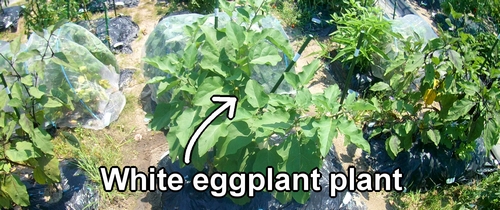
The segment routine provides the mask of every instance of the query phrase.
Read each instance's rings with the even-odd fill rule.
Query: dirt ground
[[[125,137],[135,139],[130,143],[125,145],[120,149],[123,156],[122,166],[137,166],[140,171],[147,171],[148,166],[156,166],[158,162],[168,149],[167,141],[164,134],[160,132],[155,132],[148,130],[147,125],[144,119],[146,114],[142,109],[139,96],[144,88],[146,79],[142,77],[142,73],[138,72],[132,82],[124,91],[125,95],[133,97],[127,97],[129,109],[121,114],[118,121],[124,128],[132,131],[129,136]],[[120,9],[119,13],[132,16],[132,19],[139,25],[140,29],[139,36],[132,44],[133,53],[116,55],[121,68],[133,68],[140,71],[143,48],[148,37],[162,15],[155,12],[155,0],[142,0],[138,7],[132,8]],[[119,199],[108,206],[101,206],[102,209],[158,209],[159,199],[158,194],[138,192],[127,196],[127,199]],[[345,146],[343,138],[341,137],[334,140],[334,144],[345,171],[350,164],[355,166],[358,172],[369,170],[368,166],[363,161],[361,157],[361,150],[353,146]],[[362,201],[370,209],[391,209],[386,200],[388,194],[384,192],[373,192],[369,193],[360,193]],[[318,71],[310,87],[312,93],[317,93],[322,91],[329,85],[335,83],[330,75],[323,71]],[[305,50],[302,57],[297,61],[296,71],[300,71],[303,66],[317,58],[314,56],[307,56],[311,53],[322,49],[313,40]],[[287,29],[289,35],[293,45],[296,51],[304,39],[294,39],[303,35],[294,30]],[[430,15],[423,12],[426,19],[430,21]]]

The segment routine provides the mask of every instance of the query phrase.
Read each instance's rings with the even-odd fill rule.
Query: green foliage
[[[448,187],[434,189],[424,193],[416,192],[411,192],[403,194],[399,193],[393,193],[389,199],[393,201],[393,206],[399,209],[482,209],[500,209],[500,194],[499,190],[500,184],[500,172],[497,171],[487,177],[479,182],[471,185],[466,185],[446,186]]]
[[[46,28],[64,19],[72,21],[76,21],[85,18],[88,20],[88,14],[79,12],[80,5],[86,5],[90,0],[55,0],[49,1],[29,0],[27,5],[25,9],[23,9],[23,16],[25,20],[26,28],[25,34],[28,34],[34,31],[41,31]]]
[[[38,56],[43,56],[40,62],[44,63],[44,54],[37,50],[29,51],[20,51],[20,40],[19,38],[10,43],[10,54],[0,53],[1,59],[8,63],[8,69],[2,68],[0,74],[3,88],[0,92],[0,106],[2,110],[0,114],[0,192],[0,208],[8,208],[14,205],[29,206],[29,197],[25,186],[14,172],[17,167],[22,166],[34,169],[33,174],[35,181],[41,184],[48,184],[60,181],[59,162],[54,155],[51,137],[44,128],[45,122],[44,118],[48,111],[55,107],[65,106],[64,100],[53,94],[45,93],[46,87],[38,83],[44,71],[44,65],[35,65],[37,68],[28,68],[23,70],[18,66],[28,59]],[[51,34],[47,40],[47,46],[52,36]]]
[[[372,65],[374,64],[375,56],[388,60],[389,59],[384,52],[386,47],[389,42],[393,41],[394,37],[401,37],[392,31],[390,21],[385,19],[383,15],[383,11],[377,7],[363,7],[358,1],[350,0],[348,8],[340,15],[333,14],[331,23],[337,24],[338,30],[331,34],[331,41],[340,45],[339,49],[337,49],[337,55],[331,60],[334,61],[339,60],[347,64],[351,65],[361,31],[365,32],[356,66],[357,65],[364,72]]]
[[[426,45],[422,42],[405,42],[404,53],[399,54],[385,72],[386,81],[380,82],[370,88],[374,93],[371,103],[378,108],[368,120],[376,122],[377,128],[373,135],[381,133],[391,133],[391,138],[387,140],[387,151],[393,158],[400,152],[409,149],[416,138],[421,137],[423,142],[450,149],[456,148],[457,158],[465,159],[475,147],[474,141],[478,138],[483,137],[487,152],[499,141],[500,106],[498,98],[500,91],[498,82],[499,72],[498,65],[493,62],[489,62],[481,69],[483,63],[485,59],[479,51],[484,45],[471,35],[458,30],[458,37],[445,33],[441,37],[430,40]]]
[[[446,14],[452,14],[453,10],[460,13],[471,14],[477,17],[482,18],[485,20],[492,19],[494,24],[498,24],[498,21],[500,21],[500,0],[446,0],[441,3],[442,10]]]
[[[249,16],[259,9],[258,2],[249,1],[247,6],[240,8],[235,11],[241,22],[232,22],[218,29],[203,25],[207,18],[202,18],[195,24],[186,27],[185,30],[192,39],[186,43],[184,51],[146,60],[149,64],[160,68],[172,77],[151,78],[150,83],[160,83],[157,97],[169,90],[173,91],[171,103],[159,103],[149,126],[156,129],[169,129],[167,136],[171,160],[182,159],[188,140],[203,119],[209,115],[217,106],[210,101],[211,95],[233,95],[239,98],[234,120],[227,120],[222,114],[209,126],[201,136],[194,148],[191,164],[199,170],[208,164],[210,171],[228,172],[265,172],[266,167],[271,166],[279,172],[309,172],[316,167],[320,167],[332,144],[332,140],[340,133],[345,135],[346,144],[352,143],[367,151],[370,149],[360,130],[346,115],[347,111],[354,109],[363,110],[354,100],[354,95],[350,95],[347,108],[341,108],[338,102],[340,91],[339,86],[333,85],[320,94],[312,94],[306,87],[321,64],[317,60],[306,66],[300,74],[285,73],[285,79],[296,91],[295,95],[268,93],[258,80],[251,79],[254,67],[261,64],[274,65],[281,60],[278,50],[290,57],[293,53],[289,42],[277,29],[271,28],[258,31],[250,30],[251,26],[265,16],[259,15]],[[279,201],[285,203],[293,199],[300,203],[306,203],[311,192],[272,192]],[[234,3],[221,2],[221,7],[232,16]],[[248,197],[232,200],[242,205],[249,201]],[[199,60],[194,56],[197,52],[201,55]],[[312,115],[312,106],[316,110]]]

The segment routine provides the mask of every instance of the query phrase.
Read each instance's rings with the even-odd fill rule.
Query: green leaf
[[[168,128],[170,124],[172,119],[176,119],[173,117],[175,116],[180,112],[182,108],[180,104],[178,103],[172,103],[164,104],[166,103],[161,103],[156,107],[156,112],[155,110],[153,118],[151,121],[149,125],[150,128],[154,130],[160,130],[164,128]]]
[[[28,74],[24,76],[21,79],[21,83],[29,86],[33,85],[33,79],[32,75]]]
[[[376,107],[370,103],[366,101],[362,100],[359,100],[349,105],[349,109],[353,111],[366,111],[377,110],[377,107]]]
[[[7,103],[8,103],[9,99],[7,92],[4,90],[0,90],[0,109],[3,109]]]
[[[454,50],[448,50],[448,56],[450,60],[453,64],[456,69],[460,72],[462,71],[463,61],[460,54]]]
[[[153,84],[158,83],[166,79],[166,77],[164,76],[156,76],[152,78],[145,83],[148,84]]]
[[[35,180],[40,184],[47,184],[57,182],[59,182],[61,178],[60,177],[59,162],[57,158],[53,157],[49,158],[50,157],[42,157],[37,159],[37,161],[39,165],[35,168],[34,173]]]
[[[34,129],[33,122],[29,121],[31,120],[26,117],[26,113],[25,115],[24,113],[20,115],[19,123],[21,127],[27,134],[32,135],[33,135],[34,131]]]
[[[256,108],[260,108],[267,104],[269,100],[269,95],[265,93],[263,88],[259,83],[254,80],[248,80],[248,81],[244,90],[247,95],[248,99],[248,101],[252,106]]]
[[[212,122],[205,130],[199,138],[198,143],[197,141],[198,151],[199,155],[202,156],[206,154],[217,142],[219,138],[223,138],[227,136],[228,134],[227,125],[224,121],[223,123]]]
[[[293,50],[287,37],[283,35],[280,31],[274,28],[264,28],[261,33],[265,35],[267,40],[269,41],[280,50],[289,58],[293,58]]]
[[[160,97],[167,92],[178,85],[178,84],[182,81],[175,77],[169,77],[171,78],[166,78],[166,79],[159,83],[157,91],[157,97]]]
[[[388,155],[394,160],[398,153],[402,151],[402,149],[400,146],[401,143],[399,139],[396,135],[392,135],[386,142],[386,150]]]
[[[241,26],[232,21],[227,25],[226,30],[226,34],[229,40],[233,45],[234,48],[238,49],[242,47],[245,40],[244,27]]]
[[[375,91],[386,91],[391,89],[389,85],[386,83],[382,82],[378,82],[374,84],[370,89],[370,90]]]
[[[253,135],[250,135],[252,131],[249,129],[249,125],[244,121],[239,121],[235,122],[232,122],[227,128],[228,135],[221,141],[217,142],[217,157],[221,158],[222,157],[232,155],[237,153],[237,151],[251,143],[253,139]]]
[[[278,51],[275,47],[264,42],[261,42],[251,48],[248,56],[251,64],[266,64],[274,66],[282,59],[278,52]]]
[[[22,107],[23,103],[20,99],[16,98],[13,98],[6,104],[11,107],[15,107],[17,108]]]
[[[185,110],[178,116],[176,120],[177,126],[174,126],[180,129],[175,134],[178,139],[179,143],[180,141],[181,146],[186,147],[187,143],[194,131],[195,127],[197,127],[200,121],[201,121],[200,110],[201,112],[201,107],[197,107],[199,108],[190,108]]]
[[[15,148],[9,148],[11,149],[5,151],[5,153],[9,159],[15,162],[22,162],[26,161],[31,158],[36,158],[37,156],[34,149],[33,144],[30,142],[23,141],[21,142],[17,142]]]
[[[298,89],[301,84],[299,76],[297,74],[289,72],[285,72],[284,75],[285,80],[295,89]]]
[[[223,95],[223,93],[228,91],[223,91],[223,83],[224,85],[222,78],[218,77],[207,77],[203,82],[198,89],[198,91],[194,96],[193,101],[194,105],[199,106],[213,105],[213,103],[210,98],[214,95]]]
[[[29,196],[27,192],[26,187],[21,181],[17,175],[12,175],[8,174],[10,175],[6,175],[4,179],[0,180],[1,191],[9,195],[13,202],[21,206],[28,206],[30,205]]]
[[[263,113],[261,118],[255,121],[254,121],[253,125],[249,125],[254,129],[260,128],[281,129],[287,129],[291,127],[293,125],[289,122],[290,116],[290,114],[284,110],[280,109],[277,110]]]
[[[6,135],[5,139],[10,139],[10,138],[14,133],[16,129],[17,123],[17,122],[13,120],[13,121],[8,122],[6,127],[3,128],[2,132],[5,136]]]
[[[430,140],[437,146],[439,145],[441,137],[439,130],[433,129],[431,129],[426,132],[426,133]]]
[[[151,58],[146,58],[148,57],[143,58],[144,62],[169,74],[176,76],[178,75],[177,63],[178,63],[177,59],[178,59],[177,55],[172,53],[165,56],[159,56]]]
[[[72,146],[77,149],[80,149],[80,143],[78,139],[71,133],[64,131],[62,133],[63,137],[64,135],[64,140]]]
[[[34,87],[30,87],[29,90],[30,94],[36,99],[39,99],[43,97],[46,94],[38,89],[39,88]]]
[[[484,140],[486,151],[490,151],[491,149],[494,145],[498,144],[499,140],[499,130],[500,130],[496,122],[492,120],[488,120],[486,123],[486,125],[484,131]]]
[[[198,52],[198,50],[195,43],[190,43],[186,48],[183,54],[183,58],[185,66],[187,69],[191,69],[193,68],[195,63],[196,63]]]
[[[19,50],[20,52],[21,40],[21,36],[16,36],[16,38],[14,38],[14,39],[10,44],[10,52],[14,55],[18,54]]]
[[[48,97],[46,102],[42,105],[46,108],[55,108],[62,107],[64,104],[59,100],[54,100],[57,98]]]
[[[21,86],[19,82],[14,82],[14,83],[11,88],[11,95],[13,99],[17,99],[22,100],[20,99],[24,98]]]
[[[38,55],[40,55],[40,52],[36,49],[32,49],[34,50],[31,50],[19,53],[16,57],[15,63],[22,63],[29,60],[30,59]]]
[[[324,116],[318,121],[316,121],[312,123],[313,127],[318,129],[315,131],[317,131],[319,138],[321,156],[326,157],[332,145],[333,141],[333,140],[337,135],[338,131],[337,130],[337,122],[333,120],[331,119],[333,118],[324,117]]]
[[[364,139],[363,134],[359,128],[354,124],[355,123],[344,118],[340,118],[342,119],[339,119],[339,124],[337,127],[341,133],[345,135],[344,141],[346,146],[347,144],[352,143],[355,145],[359,148],[369,153],[370,153],[370,146],[367,140]]]
[[[298,90],[295,98],[297,106],[300,108],[302,108],[306,109],[311,105],[312,101],[312,95],[309,89],[301,89],[299,90]]]
[[[314,76],[319,67],[320,63],[321,62],[317,59],[316,58],[313,62],[307,65],[302,68],[302,72],[298,73],[298,76],[300,79],[301,84],[305,86],[306,85],[307,85]]]
[[[39,127],[35,129],[34,130],[32,138],[34,145],[42,151],[47,154],[53,155],[54,154],[53,149],[53,145],[51,141],[51,137],[46,131],[41,129]]]
[[[253,164],[253,171],[256,172],[266,173],[266,168],[270,166],[276,166],[280,163],[282,162],[282,158],[277,154],[276,147],[271,147],[271,149],[264,149],[260,150],[255,154],[256,158],[254,163]]]
[[[405,73],[410,72],[414,72],[418,70],[418,68],[422,67],[423,63],[424,65],[424,61],[425,55],[422,53],[415,53],[410,56],[404,70]]]
[[[462,99],[454,102],[452,107],[449,109],[448,114],[448,120],[452,120],[452,121],[456,120],[461,117],[467,114],[470,110],[475,104],[476,103],[467,99]]]

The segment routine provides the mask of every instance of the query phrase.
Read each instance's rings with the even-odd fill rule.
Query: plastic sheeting
[[[487,174],[497,170],[497,166],[493,160],[487,156],[483,140],[477,138],[475,151],[469,154],[473,157],[469,160],[462,160],[457,157],[453,149],[448,149],[444,147],[437,147],[433,144],[424,144],[420,138],[415,141],[409,151],[401,151],[393,161],[389,156],[385,148],[385,142],[388,137],[380,135],[370,139],[371,152],[369,155],[364,153],[367,160],[375,172],[384,172],[389,173],[393,172],[396,168],[400,168],[403,175],[403,180],[402,185],[408,190],[418,190],[425,191],[441,185],[456,183],[468,183],[474,179],[483,177]]]
[[[35,180],[23,178],[22,181],[27,186],[27,190],[30,197],[30,205],[27,209],[51,209],[56,210],[56,209],[79,210],[85,209],[90,210],[98,209],[98,206],[100,197],[96,188],[97,186],[88,180],[83,171],[71,162],[66,160],[60,162],[61,179],[62,194],[59,200],[50,201],[51,203],[45,201],[44,196],[46,195],[47,185],[41,185],[34,182]]]
[[[4,31],[11,27],[12,27],[14,33],[15,32],[17,31],[18,23],[19,20],[22,15],[22,7],[20,6],[13,6],[15,7],[11,7],[3,8],[3,12],[0,11],[0,31]]]
[[[43,61],[45,66],[43,78],[38,85],[45,85],[47,94],[53,91],[60,91],[71,96],[73,99],[74,111],[65,107],[51,108],[46,114],[45,119],[56,127],[76,127],[80,126],[91,129],[102,129],[117,119],[124,107],[126,102],[125,96],[119,90],[119,76],[115,57],[99,39],[82,27],[72,23],[66,23],[55,31],[50,41],[50,48],[55,53],[62,52],[70,64],[65,66],[55,63],[50,57],[51,53],[49,50]],[[21,47],[21,51],[37,50],[44,53],[47,43],[45,39],[33,32],[26,44]],[[36,56],[16,67],[18,71],[22,70],[28,72],[35,62],[40,62],[42,57]],[[4,60],[0,59],[0,67],[13,71]],[[11,85],[15,78],[14,74],[6,75],[7,83]],[[4,44],[0,49],[4,53],[10,53],[8,43]],[[48,37],[48,31],[44,34]]]
[[[170,156],[166,155],[159,163],[158,168],[164,168],[167,174],[174,172],[180,173],[185,178],[185,186],[178,192],[167,191],[161,194],[162,210],[179,209],[271,209],[288,209],[286,210],[309,209],[313,210],[322,209],[367,209],[364,203],[360,202],[359,199],[352,199],[357,197],[357,193],[348,191],[338,192],[334,199],[329,196],[330,191],[329,187],[330,183],[328,174],[332,172],[341,172],[345,173],[335,150],[333,146],[326,157],[320,170],[322,177],[318,180],[322,188],[321,192],[312,192],[309,200],[304,204],[300,204],[294,201],[286,204],[282,204],[277,200],[268,192],[257,192],[250,202],[242,206],[237,205],[227,197],[221,198],[215,198],[210,195],[210,189],[200,192],[195,190],[190,180],[198,171],[193,167],[188,165],[182,168],[179,167],[179,160],[172,164]],[[209,172],[206,167],[204,173]]]
[[[131,45],[132,42],[138,37],[139,27],[135,22],[133,22],[130,16],[121,16],[109,19],[108,29],[109,29],[110,46],[112,51],[118,53],[131,54],[133,51]],[[81,25],[96,35],[107,46],[108,41],[107,39],[106,22],[104,18],[91,21],[82,21],[77,24]]]
[[[129,8],[137,7],[139,3],[139,0],[107,0],[108,5],[108,10],[113,9],[114,9],[116,3],[116,7],[118,8],[121,6]],[[93,12],[101,12],[105,11],[104,4],[106,0],[91,0],[87,6],[88,11]]]
[[[181,14],[164,17],[158,24],[148,38],[145,45],[144,52],[146,58],[153,58],[159,56],[164,56],[170,53],[175,53],[183,50],[189,38],[184,33],[184,26],[192,24],[204,16],[199,14]],[[283,60],[274,66],[266,65],[254,65],[252,72],[252,78],[259,82],[263,86],[265,91],[269,92],[287,67],[289,60],[284,54],[281,53]],[[267,16],[252,26],[252,30],[260,30],[264,28],[274,28],[279,30],[285,38],[289,39],[279,21],[271,16]],[[167,93],[157,97],[156,91],[159,84],[149,84],[152,92],[151,95],[153,101],[157,103],[169,103],[171,95]],[[143,68],[145,77],[150,78],[157,76],[169,76],[168,74],[150,65],[145,63]],[[219,28],[222,28],[230,21],[230,17],[225,13],[219,13]],[[288,93],[292,92],[291,86],[286,82],[282,82],[276,93]],[[204,24],[210,26],[214,25],[213,13]]]

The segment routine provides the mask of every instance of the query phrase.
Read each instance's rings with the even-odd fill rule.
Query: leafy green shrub
[[[385,47],[396,38],[401,36],[392,31],[391,22],[384,18],[382,9],[375,7],[363,7],[358,1],[350,0],[348,8],[340,15],[332,14],[332,21],[329,22],[336,24],[338,29],[331,34],[331,41],[339,45],[338,47],[336,56],[332,60],[332,62],[338,60],[347,65],[353,65],[352,63],[357,44],[361,31],[365,32],[359,54],[355,65],[359,68],[361,73],[367,73],[372,65],[375,65],[375,58],[382,58],[389,61],[389,57],[385,53]],[[331,48],[326,47],[325,49],[331,50]]]
[[[41,31],[46,28],[64,19],[74,21],[80,20],[84,18],[88,19],[88,14],[79,12],[80,6],[88,4],[88,0],[55,0],[49,1],[29,0],[27,5],[23,12],[23,16],[25,20],[26,28],[25,34],[29,34],[33,31]]]
[[[500,106],[498,96],[500,92],[498,80],[499,75],[498,66],[494,63],[486,63],[485,68],[480,69],[485,59],[478,51],[480,45],[475,37],[459,30],[459,36],[455,37],[447,33],[438,38],[429,41],[426,45],[421,42],[406,42],[404,53],[400,53],[386,70],[384,75],[390,80],[377,83],[370,88],[376,95],[371,100],[378,109],[372,113],[371,121],[376,123],[377,130],[373,134],[387,133],[391,136],[386,142],[386,148],[390,156],[394,158],[399,152],[409,149],[417,136],[421,136],[424,143],[431,143],[439,147],[456,148],[456,156],[463,159],[474,149],[474,141],[482,136],[487,152],[499,141]]]
[[[39,80],[43,79],[44,65],[41,65],[47,57],[43,57],[45,53],[37,50],[25,51],[20,51],[21,46],[19,38],[10,43],[10,53],[0,52],[2,62],[8,65],[0,70],[0,76],[2,83],[2,89],[0,93],[0,127],[1,133],[0,142],[2,146],[0,150],[0,208],[9,208],[15,205],[27,207],[30,203],[26,187],[15,172],[18,167],[26,167],[34,169],[33,176],[36,182],[42,184],[50,184],[60,181],[59,161],[54,155],[51,137],[45,129],[45,116],[47,111],[55,107],[68,106],[58,97],[45,91],[46,87],[39,84]],[[43,59],[31,67],[23,69],[19,64],[35,56],[42,56]],[[52,35],[47,38],[47,51],[52,50],[48,46]],[[51,33],[58,27],[52,27]]]
[[[454,10],[459,13],[472,14],[477,17],[487,19],[492,19],[494,24],[495,22],[497,25],[500,17],[500,0],[446,0],[441,3],[442,10],[446,14],[451,14],[453,9]]]
[[[253,65],[274,65],[282,59],[279,50],[291,58],[292,52],[290,44],[280,31],[272,28],[255,31],[250,27],[265,16],[259,15],[251,16],[257,7],[254,1],[249,1],[250,5],[235,10],[239,18],[217,29],[206,25],[206,17],[201,19],[196,24],[185,26],[185,32],[192,39],[188,40],[184,50],[146,61],[151,65],[158,67],[170,75],[153,78],[150,82],[160,82],[159,95],[173,89],[171,103],[159,103],[150,125],[154,129],[169,129],[167,136],[172,161],[182,157],[191,135],[202,121],[207,116],[217,107],[211,102],[212,95],[232,95],[238,97],[235,119],[229,120],[224,117],[218,117],[208,126],[195,145],[191,162],[199,171],[208,165],[210,172],[266,172],[267,167],[273,167],[276,173],[281,172],[291,173],[309,171],[322,165],[322,161],[332,145],[332,140],[339,132],[344,134],[346,143],[353,143],[369,152],[369,146],[358,127],[346,114],[346,110],[363,110],[364,104],[357,103],[353,94],[349,96],[345,107],[343,109],[338,102],[340,91],[338,86],[332,85],[320,94],[312,94],[306,86],[313,77],[319,66],[319,61],[315,61],[303,68],[301,74],[285,73],[284,78],[296,91],[295,95],[266,92],[264,87],[252,78]],[[287,203],[293,199],[300,203],[306,203],[311,192],[297,191],[299,192],[271,192],[280,202]],[[224,9],[231,17],[234,10],[234,3],[227,5],[221,2]],[[249,201],[248,196],[231,200],[243,204]]]

